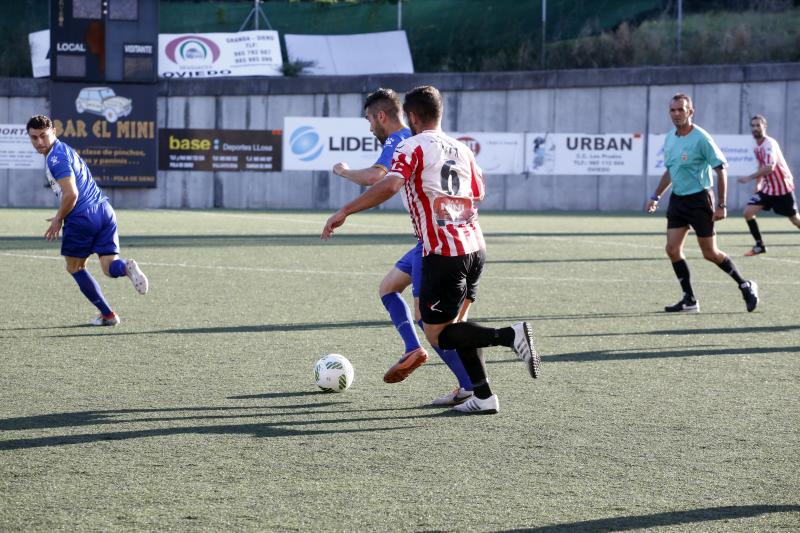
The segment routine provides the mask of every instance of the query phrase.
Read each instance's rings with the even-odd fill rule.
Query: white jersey
[[[778,143],[771,137],[765,136],[759,144],[754,148],[755,156],[760,166],[775,165],[774,171],[761,179],[760,190],[763,194],[775,196],[779,196],[788,194],[794,191],[793,177],[782,153]]]
[[[474,154],[466,145],[437,130],[427,130],[400,143],[395,150],[389,175],[398,175],[405,180],[404,201],[408,208],[416,234],[423,244],[424,255],[463,256],[485,248],[485,242],[478,221],[477,201],[482,200],[485,194],[482,172],[476,163]]]

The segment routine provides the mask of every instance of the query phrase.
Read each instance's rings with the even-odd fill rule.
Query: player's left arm
[[[394,174],[389,174],[358,197],[341,208],[328,219],[321,235],[321,240],[327,240],[332,236],[334,229],[342,226],[348,216],[379,205],[388,200],[402,188],[404,184],[404,180],[400,175]]]
[[[78,196],[78,192],[74,175],[70,174],[57,180],[61,188],[61,196],[59,209],[54,217],[46,219],[51,223],[44,235],[45,239],[49,240],[53,240],[57,239],[63,225],[64,220],[74,208],[77,203]]]
[[[715,208],[714,219],[716,221],[725,219],[727,215],[727,207],[726,203],[727,193],[727,171],[724,165],[720,165],[714,168],[717,175],[717,183],[716,190],[717,188],[718,201]]]

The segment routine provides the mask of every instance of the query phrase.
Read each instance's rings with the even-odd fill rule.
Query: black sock
[[[672,263],[673,268],[677,278],[687,298],[693,300],[695,299],[690,279],[690,273],[688,263],[683,259]]]
[[[726,256],[724,260],[717,265],[729,275],[740,285],[746,281],[741,277],[735,265],[730,258],[731,257]]]
[[[762,238],[758,224],[755,218],[747,221],[748,226],[751,234],[755,240],[756,246],[763,247],[763,243]]]
[[[446,349],[454,349],[459,350],[473,348],[480,348],[492,346],[501,346],[512,347],[514,340],[514,330],[510,327],[496,329],[483,327],[471,322],[459,322],[451,324],[442,330],[439,336],[438,343],[441,348]]]
[[[457,352],[473,385],[473,392],[477,398],[482,399],[489,398],[492,394],[489,384],[482,350],[473,348],[466,348],[462,349],[458,349]]]

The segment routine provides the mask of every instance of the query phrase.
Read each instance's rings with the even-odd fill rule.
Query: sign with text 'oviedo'
[[[285,117],[283,135],[283,170],[330,170],[337,162],[345,162],[352,168],[364,168],[372,166],[379,156],[382,145],[370,131],[368,121],[362,118],[289,117]]]
[[[643,170],[644,156],[644,136],[638,133],[593,134],[571,133],[527,133],[525,142],[526,158],[526,171],[535,175],[641,175]]]

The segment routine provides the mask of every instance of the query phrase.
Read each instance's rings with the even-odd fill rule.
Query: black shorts
[[[776,214],[788,217],[792,217],[797,214],[797,207],[795,198],[793,193],[788,193],[784,195],[768,195],[758,191],[748,202],[747,205],[754,205],[761,206],[765,211],[773,210]]]
[[[698,193],[682,196],[671,194],[666,216],[668,229],[681,228],[691,226],[694,230],[697,237],[710,237],[715,235],[714,224],[714,202],[711,189],[707,189]]]
[[[478,286],[485,262],[485,251],[478,251],[467,255],[451,257],[434,254],[430,254],[422,258],[422,282],[419,300],[422,321],[429,324],[440,324],[449,322],[457,317],[465,298],[475,301]]]

